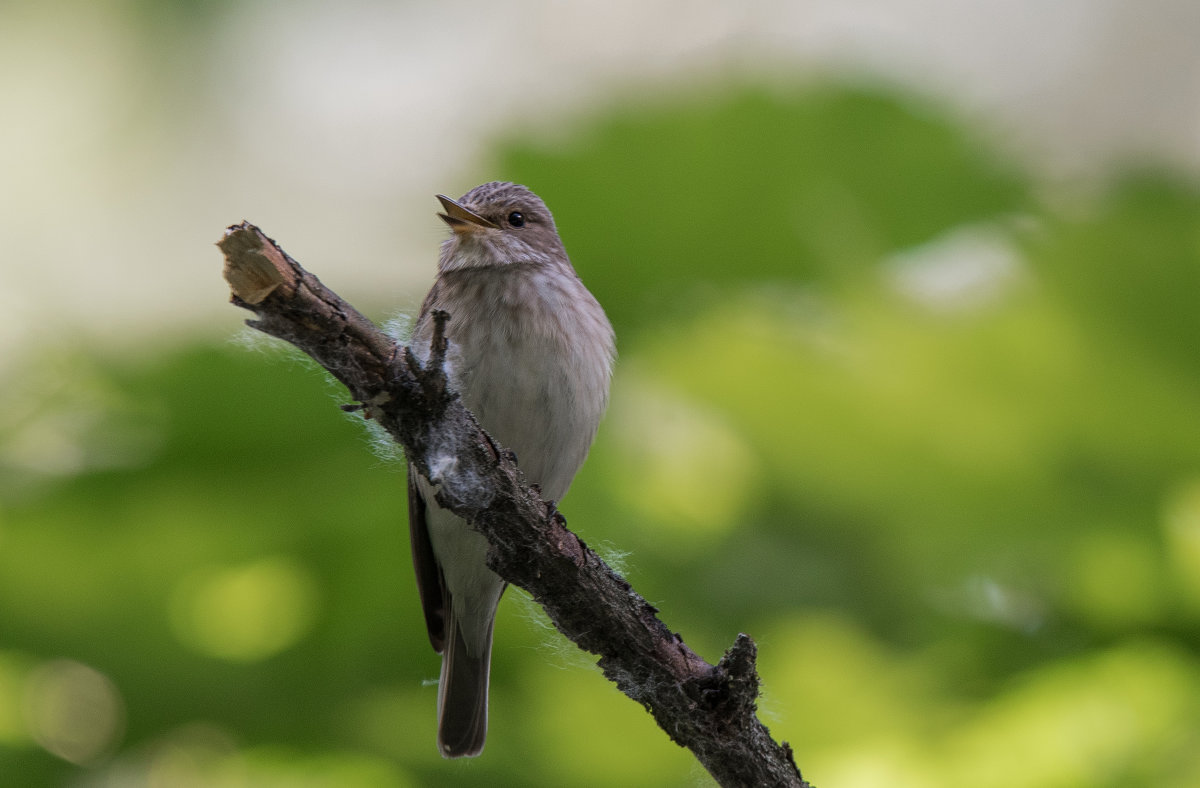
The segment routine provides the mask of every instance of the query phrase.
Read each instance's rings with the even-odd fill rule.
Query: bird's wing
[[[426,502],[417,483],[418,473],[410,462],[407,467],[410,541],[416,581],[431,644],[437,653],[442,653],[445,643],[446,594],[441,570],[433,551],[426,522]]]

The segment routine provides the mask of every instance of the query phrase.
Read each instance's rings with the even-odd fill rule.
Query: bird
[[[588,453],[607,405],[616,353],[614,331],[601,305],[583,284],[568,257],[551,214],[542,199],[524,185],[496,181],[477,186],[457,200],[439,194],[440,216],[452,233],[441,245],[436,278],[421,306],[410,344],[420,359],[429,357],[435,311],[448,312],[443,334],[449,343],[444,362],[449,383],[495,442],[514,453],[523,475],[551,503],[562,499]],[[410,538],[417,586],[430,642],[442,659],[437,701],[439,751],[447,759],[481,754],[487,733],[488,693],[494,621],[506,583],[486,566],[487,540],[460,518],[436,505],[432,484],[407,463]]]

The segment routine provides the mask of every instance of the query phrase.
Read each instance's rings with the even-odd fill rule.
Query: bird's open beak
[[[499,229],[498,225],[466,208],[455,201],[438,193],[437,198],[441,203],[445,212],[437,214],[456,234],[475,231],[482,228]]]

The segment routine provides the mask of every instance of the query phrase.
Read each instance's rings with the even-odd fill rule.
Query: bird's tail
[[[452,606],[441,670],[438,697],[438,744],[443,756],[449,758],[478,756],[482,751],[486,739],[488,695],[494,616],[490,617],[485,636],[476,654],[469,649]]]

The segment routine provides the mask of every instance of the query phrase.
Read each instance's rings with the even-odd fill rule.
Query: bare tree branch
[[[488,565],[504,579],[530,592],[558,629],[580,647],[598,656],[603,673],[631,698],[642,704],[674,742],[689,749],[722,786],[806,786],[787,743],[777,744],[755,714],[760,681],[755,668],[756,646],[750,637],[741,633],[716,666],[704,661],[658,619],[654,608],[567,528],[563,517],[524,481],[512,454],[495,444],[449,388],[441,362],[445,347],[443,335],[424,365],[294,261],[252,224],[231,226],[218,244],[226,257],[224,276],[231,288],[233,303],[256,313],[247,325],[299,347],[345,385],[367,419],[375,419],[403,448],[407,456],[431,482],[440,485],[436,500],[482,532],[490,542]]]

